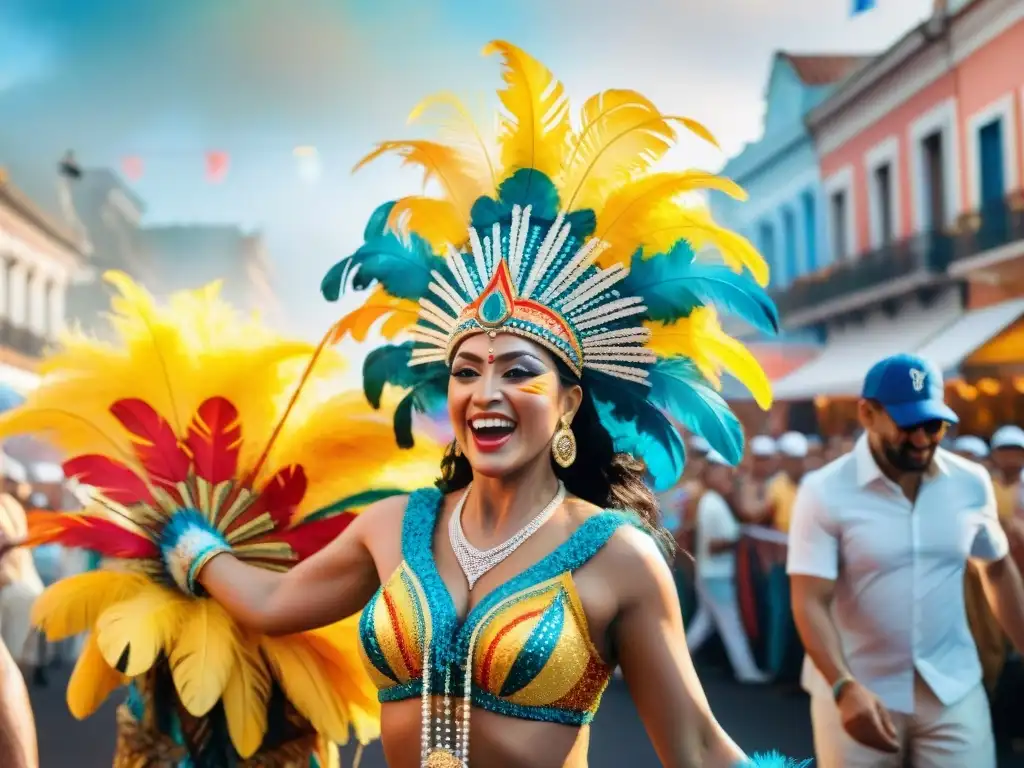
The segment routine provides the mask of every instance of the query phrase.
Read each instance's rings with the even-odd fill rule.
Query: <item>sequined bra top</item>
[[[592,642],[572,574],[598,552],[619,527],[632,523],[628,515],[606,511],[587,519],[559,548],[517,576],[490,592],[460,624],[450,595],[436,567],[431,543],[444,496],[436,489],[423,489],[411,494],[404,517],[402,539],[403,562],[365,607],[359,625],[361,656],[378,689],[381,703],[420,697],[424,691],[424,666],[432,693],[442,696],[447,688],[460,697],[465,689],[464,662],[472,656],[471,698],[473,706],[511,717],[581,726],[592,721],[612,670],[603,662]]]

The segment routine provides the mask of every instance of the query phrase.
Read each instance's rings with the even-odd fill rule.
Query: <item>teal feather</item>
[[[767,293],[746,270],[739,273],[724,265],[697,262],[690,244],[680,241],[666,254],[643,259],[640,249],[632,257],[629,274],[618,288],[623,295],[637,295],[643,297],[649,320],[670,322],[689,315],[696,307],[713,306],[720,312],[734,314],[759,330],[773,335],[779,331],[779,317],[774,303]]]
[[[345,497],[306,516],[302,521],[307,522],[330,518],[338,514],[343,514],[355,509],[364,507],[386,498],[402,494],[403,490],[395,489],[373,489]]]
[[[650,401],[681,423],[690,431],[701,436],[731,464],[738,464],[743,454],[744,437],[742,425],[724,400],[707,381],[691,360],[682,358],[659,359],[649,370]]]
[[[412,448],[414,444],[412,433],[412,412],[429,413],[448,397],[448,367],[442,363],[430,363],[426,365],[409,365],[414,343],[409,340],[403,344],[387,344],[370,352],[363,363],[363,393],[371,406],[379,408],[385,384],[409,390],[395,409],[394,419],[395,437],[399,448]]]
[[[413,342],[406,342],[398,345],[385,345],[369,352],[364,360],[363,367],[363,388],[366,399],[373,408],[379,409],[384,386],[388,384],[403,388],[409,388],[415,385],[421,372],[409,366]]]
[[[810,768],[813,761],[809,759],[799,760],[786,757],[777,752],[773,752],[769,753],[757,753],[750,757],[747,761],[736,768]]]
[[[424,376],[411,388],[399,403],[395,410],[393,421],[394,431],[397,445],[401,448],[411,448],[415,445],[413,431],[413,413],[427,413],[446,397],[448,376],[446,368],[443,373],[436,373],[432,376]]]
[[[340,261],[330,269],[321,284],[321,292],[328,301],[335,301],[351,282],[353,289],[362,291],[378,281],[393,297],[418,300],[427,293],[432,271],[448,274],[444,260],[433,253],[429,244],[414,232],[400,237],[387,227],[387,217],[394,204],[389,202],[376,210],[366,228],[364,243],[356,252]]]
[[[616,406],[609,402],[603,402],[595,397],[594,402],[601,422],[611,437],[616,451],[626,453],[643,460],[652,486],[656,492],[668,491],[676,484],[685,464],[685,448],[683,440],[674,426],[658,409],[647,403],[641,393],[629,407],[629,418],[621,418],[616,415]]]
[[[531,206],[531,222],[553,222],[560,212],[561,202],[557,189],[552,181],[543,173],[530,169],[519,169],[499,186],[497,198],[480,197],[471,208],[471,225],[483,234],[489,234],[493,223],[498,222],[507,227],[511,219],[513,206],[524,208]],[[591,209],[583,209],[568,214],[565,218],[573,235],[580,240],[592,234],[596,227],[596,216]]]

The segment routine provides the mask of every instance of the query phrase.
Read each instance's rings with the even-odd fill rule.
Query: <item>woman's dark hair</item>
[[[612,438],[602,424],[592,399],[584,387],[582,401],[570,426],[576,438],[577,455],[573,464],[566,469],[554,463],[555,474],[565,485],[569,493],[604,509],[615,509],[635,514],[671,562],[675,553],[676,540],[663,524],[658,501],[645,481],[646,467],[643,462],[629,454],[615,451]],[[454,444],[449,444],[441,463],[441,476],[435,485],[445,493],[464,489],[472,480],[472,469],[466,457],[455,453]],[[568,385],[580,385],[579,380],[559,364],[561,380]]]

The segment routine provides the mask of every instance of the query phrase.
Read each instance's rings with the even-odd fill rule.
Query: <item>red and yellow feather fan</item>
[[[319,347],[279,338],[254,319],[244,319],[218,298],[216,286],[176,295],[163,307],[125,276],[114,272],[106,277],[118,290],[110,321],[119,342],[111,345],[73,332],[44,364],[42,383],[24,405],[0,417],[0,438],[19,433],[41,433],[69,455],[63,471],[86,491],[87,507],[79,512],[30,512],[29,545],[56,543],[101,554],[100,569],[66,578],[47,589],[34,606],[34,620],[52,641],[89,633],[67,690],[69,708],[78,719],[91,715],[114,689],[131,682],[129,701],[120,709],[118,765],[135,764],[145,750],[188,757],[226,755],[237,765],[323,765],[352,731],[361,744],[378,736],[379,710],[375,692],[358,659],[355,618],[321,630],[280,637],[258,636],[237,625],[215,601],[186,594],[176,586],[160,540],[171,519],[193,514],[222,536],[237,557],[261,568],[285,570],[318,551],[340,533],[365,505],[386,495],[426,484],[436,475],[441,448],[422,437],[412,452],[395,447],[389,419],[370,409],[360,392],[331,394],[332,382],[344,364],[327,349],[331,333]],[[267,721],[275,697],[284,703],[281,723]],[[162,702],[158,690],[171,690],[176,701]]]

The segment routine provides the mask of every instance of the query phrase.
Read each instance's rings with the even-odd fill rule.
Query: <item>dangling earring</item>
[[[455,457],[459,457],[462,456],[462,450],[460,445],[457,441],[453,439],[452,444],[452,452]]]
[[[554,435],[551,444],[552,455],[555,462],[562,468],[567,468],[573,464],[577,456],[577,445],[575,436],[570,427],[570,418],[563,415],[560,419],[561,425]]]

